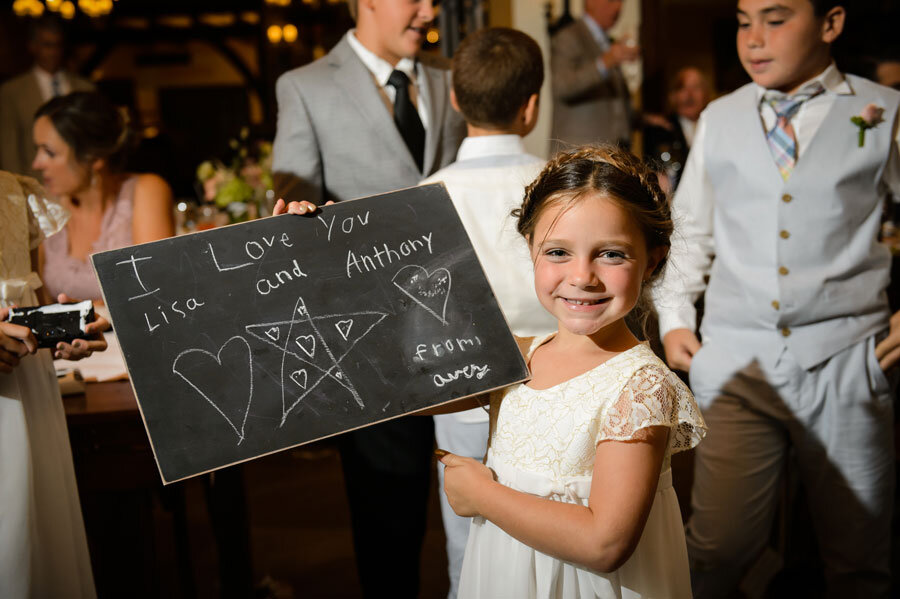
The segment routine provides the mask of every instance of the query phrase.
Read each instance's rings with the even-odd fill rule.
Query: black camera
[[[28,327],[37,339],[39,347],[54,348],[58,342],[71,343],[74,339],[87,337],[86,329],[87,325],[95,320],[93,304],[89,299],[81,302],[69,304],[54,304],[32,307],[18,307],[10,309],[8,321],[12,323]]]

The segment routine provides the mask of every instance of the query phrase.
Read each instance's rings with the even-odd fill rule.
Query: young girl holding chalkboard
[[[648,286],[659,276],[666,259],[672,227],[668,204],[652,173],[630,153],[608,147],[589,147],[558,154],[527,189],[524,201],[517,213],[519,231],[530,245],[535,271],[535,290],[543,306],[558,319],[558,332],[541,339],[520,340],[532,371],[531,381],[508,388],[491,402],[491,438],[486,463],[437,450],[446,467],[444,491],[457,514],[473,517],[459,587],[459,599],[480,598],[660,597],[686,598],[691,596],[688,562],[680,512],[671,481],[670,454],[695,447],[705,434],[706,426],[688,389],[646,345],[636,340],[624,318],[639,305]],[[317,208],[307,202],[279,203],[275,213],[313,214]],[[462,400],[449,409],[468,409],[474,401]]]
[[[682,521],[669,469],[670,454],[695,447],[705,433],[705,424],[690,392],[645,343],[639,343],[624,321],[665,264],[672,226],[668,204],[651,171],[629,153],[608,147],[589,147],[558,154],[528,188],[518,216],[518,230],[530,244],[535,270],[535,288],[542,305],[558,319],[558,332],[528,344],[526,355],[533,376],[529,382],[508,388],[501,399],[492,401],[492,430],[486,464],[437,450],[446,467],[444,488],[456,513],[473,517],[459,588],[459,598],[530,597],[691,597],[689,571]]]

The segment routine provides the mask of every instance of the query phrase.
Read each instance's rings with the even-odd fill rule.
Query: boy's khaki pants
[[[749,347],[745,340],[717,337],[694,355],[689,380],[710,431],[696,451],[691,517],[686,530],[695,597],[728,598],[764,548],[770,536],[780,479],[789,447],[795,450],[799,478],[804,487],[825,568],[828,597],[888,597],[890,593],[891,524],[895,471],[892,386],[874,355],[874,336],[857,343],[810,370],[802,369],[784,347]]]

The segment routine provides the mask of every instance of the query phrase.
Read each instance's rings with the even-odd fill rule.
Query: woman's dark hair
[[[117,107],[102,95],[95,92],[75,92],[51,99],[40,107],[35,114],[35,120],[43,116],[48,117],[58,133],[73,151],[76,160],[80,163],[88,163],[102,158],[112,172],[121,172],[124,168],[129,154],[136,145],[137,137],[130,125],[130,120],[126,111]]]
[[[541,242],[533,237],[539,217],[549,208],[559,204],[570,205],[592,194],[599,194],[619,204],[635,221],[642,231],[648,252],[661,247],[669,247],[673,228],[669,200],[659,186],[656,173],[630,152],[611,146],[600,145],[582,147],[560,152],[551,159],[539,175],[526,189],[522,205],[511,214],[518,219],[517,230],[532,244]],[[643,292],[635,311],[642,328],[652,309]],[[660,277],[668,256],[663,256],[648,280],[648,285]]]

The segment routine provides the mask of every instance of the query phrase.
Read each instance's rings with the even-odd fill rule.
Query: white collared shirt
[[[687,163],[672,204],[672,214],[675,230],[669,262],[663,278],[653,291],[653,296],[659,316],[660,337],[677,328],[696,330],[696,312],[693,305],[705,289],[711,265],[709,257],[715,253],[713,238],[714,192],[706,170],[704,142],[707,126],[704,112],[699,120]],[[803,155],[833,104],[837,95],[852,94],[853,90],[833,62],[823,72],[800,87],[801,88],[817,80],[825,87],[825,92],[803,103],[791,121],[797,140],[798,162]],[[894,142],[881,181],[896,197],[900,197],[900,128],[894,131]],[[761,127],[768,131],[774,126],[776,117],[774,110],[767,102],[759,102]],[[767,89],[757,85],[757,101],[761,100]],[[886,117],[887,122],[900,120]]]
[[[417,103],[417,110],[425,130],[428,131],[429,125],[427,98],[427,93],[423,93],[423,87],[421,83],[424,79],[423,67],[415,60],[411,58],[403,58],[394,66],[374,53],[363,45],[357,38],[354,29],[347,33],[347,38],[351,47],[375,79],[378,84],[393,104],[397,95],[394,87],[387,84],[391,74],[395,69],[405,73],[416,88]]]
[[[58,80],[59,90],[59,95],[66,95],[72,91],[70,83],[64,71],[60,70],[54,75],[47,72],[35,65],[32,70],[37,80],[38,86],[40,90],[41,96],[44,102],[50,100],[53,96],[53,80],[55,76]]]
[[[686,141],[689,148],[692,147],[697,128],[697,122],[686,117],[678,115],[679,124]]]
[[[603,52],[609,51],[611,43],[608,37],[600,25],[588,14],[584,13],[582,18],[595,41]],[[595,63],[597,69],[604,78],[608,76],[608,70],[601,56],[596,59]]]
[[[547,335],[558,328],[557,320],[541,306],[534,289],[533,267],[528,246],[523,237],[517,232],[515,220],[510,213],[521,204],[526,186],[538,175],[545,164],[544,159],[528,154],[520,136],[511,134],[466,137],[459,148],[456,161],[425,179],[422,184],[440,182],[444,183],[512,332],[522,337]],[[488,422],[486,411],[475,409],[445,416],[464,423]]]

